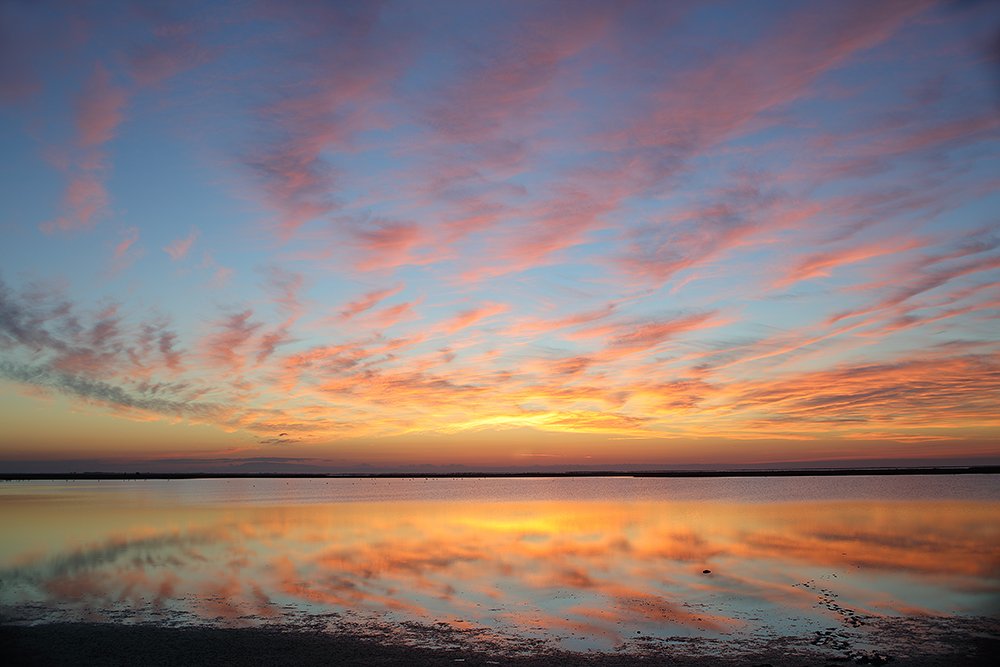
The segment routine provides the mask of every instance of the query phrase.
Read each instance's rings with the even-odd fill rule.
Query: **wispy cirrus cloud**
[[[983,403],[986,395],[979,392],[980,387],[994,387],[997,362],[995,354],[976,354],[965,356],[938,356],[933,359],[906,359],[893,364],[860,365],[821,371],[772,382],[745,383],[733,391],[733,406],[738,409],[755,408],[762,416],[753,423],[757,428],[780,430],[791,428],[808,432],[818,426],[836,430],[841,427],[876,425],[890,429],[904,427],[916,429],[931,427],[949,429],[957,427],[982,428],[1000,420],[1000,413]]]
[[[131,266],[145,254],[145,250],[139,243],[139,233],[137,228],[132,227],[120,233],[123,237],[116,243],[111,244],[112,254],[108,261],[105,269],[101,274],[106,277],[114,277]]]
[[[234,313],[223,318],[215,324],[213,333],[209,334],[204,341],[206,359],[212,364],[236,372],[242,370],[246,364],[246,358],[253,339],[263,323],[253,320],[253,310],[247,309]]]
[[[425,119],[434,130],[454,140],[469,142],[485,147],[511,126],[533,129],[542,124],[545,111],[564,106],[567,90],[558,88],[561,66],[604,36],[622,10],[614,5],[587,2],[572,8],[556,4],[531,12],[530,21],[518,15],[524,8],[512,7],[512,15],[492,25],[487,31],[490,44],[477,46],[463,45],[465,58],[460,61],[460,70],[447,88],[425,91],[425,97],[433,101],[425,105]]]
[[[104,147],[115,135],[124,117],[124,107],[129,97],[125,88],[112,84],[111,75],[104,65],[98,62],[77,96],[75,103],[75,125],[77,136],[75,143],[69,150],[70,157],[66,171],[68,182],[59,205],[61,213],[54,220],[43,223],[40,227],[47,235],[59,232],[86,231],[94,227],[107,212],[109,198],[104,182],[109,165]]]
[[[167,5],[144,5],[131,9],[144,21],[146,29],[144,36],[128,49],[127,61],[133,78],[141,86],[156,86],[193,68],[211,61],[225,51],[223,47],[207,45],[201,36],[206,22],[210,25],[215,21],[202,15],[199,20],[186,17],[179,13],[173,13]]]
[[[359,314],[370,310],[376,306],[383,300],[397,294],[401,291],[402,287],[399,287],[376,290],[366,293],[359,299],[350,302],[340,313],[342,319],[347,320]]]
[[[169,254],[172,261],[180,261],[186,258],[192,246],[200,235],[200,231],[196,228],[192,227],[191,231],[186,238],[176,238],[170,245],[163,247],[163,250]]]
[[[412,251],[419,245],[421,234],[420,226],[415,223],[393,220],[376,219],[351,225],[350,234],[353,238],[358,252],[358,257],[354,263],[359,270],[363,271],[394,268],[417,261]]]
[[[178,345],[178,334],[163,317],[138,322],[124,314],[121,304],[108,304],[100,311],[89,313],[66,297],[62,286],[40,284],[17,293],[0,282],[0,340],[7,356],[0,371],[6,379],[27,385],[47,388],[96,404],[178,418],[215,421],[225,413],[220,405],[198,400],[199,392],[187,382],[166,379],[184,369],[185,351]]]
[[[495,315],[506,312],[511,309],[509,305],[500,303],[486,303],[479,306],[463,309],[448,322],[444,325],[448,333],[453,333],[459,330],[467,328],[481,321],[489,318]]]
[[[324,7],[312,2],[294,3],[302,11],[290,12],[274,3],[262,3],[260,12],[275,21],[276,35],[283,37],[268,44],[270,55],[283,63],[274,81],[261,81],[261,101],[254,108],[255,127],[241,159],[263,192],[263,201],[277,213],[271,228],[280,239],[290,239],[301,227],[338,209],[337,194],[341,189],[338,166],[327,159],[330,152],[350,149],[354,136],[363,129],[379,125],[376,107],[388,97],[390,84],[400,73],[404,64],[406,40],[383,41],[392,36],[380,34],[376,6],[358,12],[346,6]]]

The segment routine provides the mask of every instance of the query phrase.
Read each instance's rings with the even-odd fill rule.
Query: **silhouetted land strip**
[[[1000,466],[970,466],[966,467],[850,468],[792,469],[760,470],[725,470],[709,471],[701,470],[601,471],[539,472],[460,472],[438,473],[389,472],[377,473],[268,473],[264,472],[242,473],[213,472],[169,473],[140,472],[132,473],[87,472],[41,473],[7,473],[0,476],[3,481],[50,480],[125,480],[148,479],[269,479],[337,478],[354,479],[383,478],[393,479],[412,478],[548,478],[571,477],[652,477],[679,478],[760,477],[845,476],[949,475],[966,474],[1000,474]]]

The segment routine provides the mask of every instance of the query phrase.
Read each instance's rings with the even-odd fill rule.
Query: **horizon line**
[[[650,470],[640,471],[600,470],[594,471],[584,470],[555,472],[525,471],[514,472],[472,471],[416,474],[400,472],[344,473],[296,472],[178,472],[174,473],[152,472],[118,473],[111,472],[17,473],[0,474],[0,481],[114,480],[183,479],[297,479],[320,478],[349,479],[382,478],[400,479],[433,478],[606,477],[755,477],[913,475],[928,474],[1000,474],[1000,465],[982,465],[978,466],[934,466],[823,468],[690,470]]]

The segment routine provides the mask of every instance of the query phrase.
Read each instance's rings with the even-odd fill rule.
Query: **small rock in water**
[[[704,571],[703,569],[703,574],[710,574],[712,570],[706,569]]]

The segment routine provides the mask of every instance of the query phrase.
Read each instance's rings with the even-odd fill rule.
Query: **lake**
[[[0,607],[7,622],[27,624],[75,621],[162,625],[354,627],[412,644],[484,643],[524,652],[547,646],[573,651],[671,651],[698,654],[743,653],[775,642],[829,656],[891,651],[905,656],[914,627],[947,621],[970,632],[994,633],[1000,608],[1000,479],[989,474],[754,478],[372,478],[139,480],[0,482]]]

